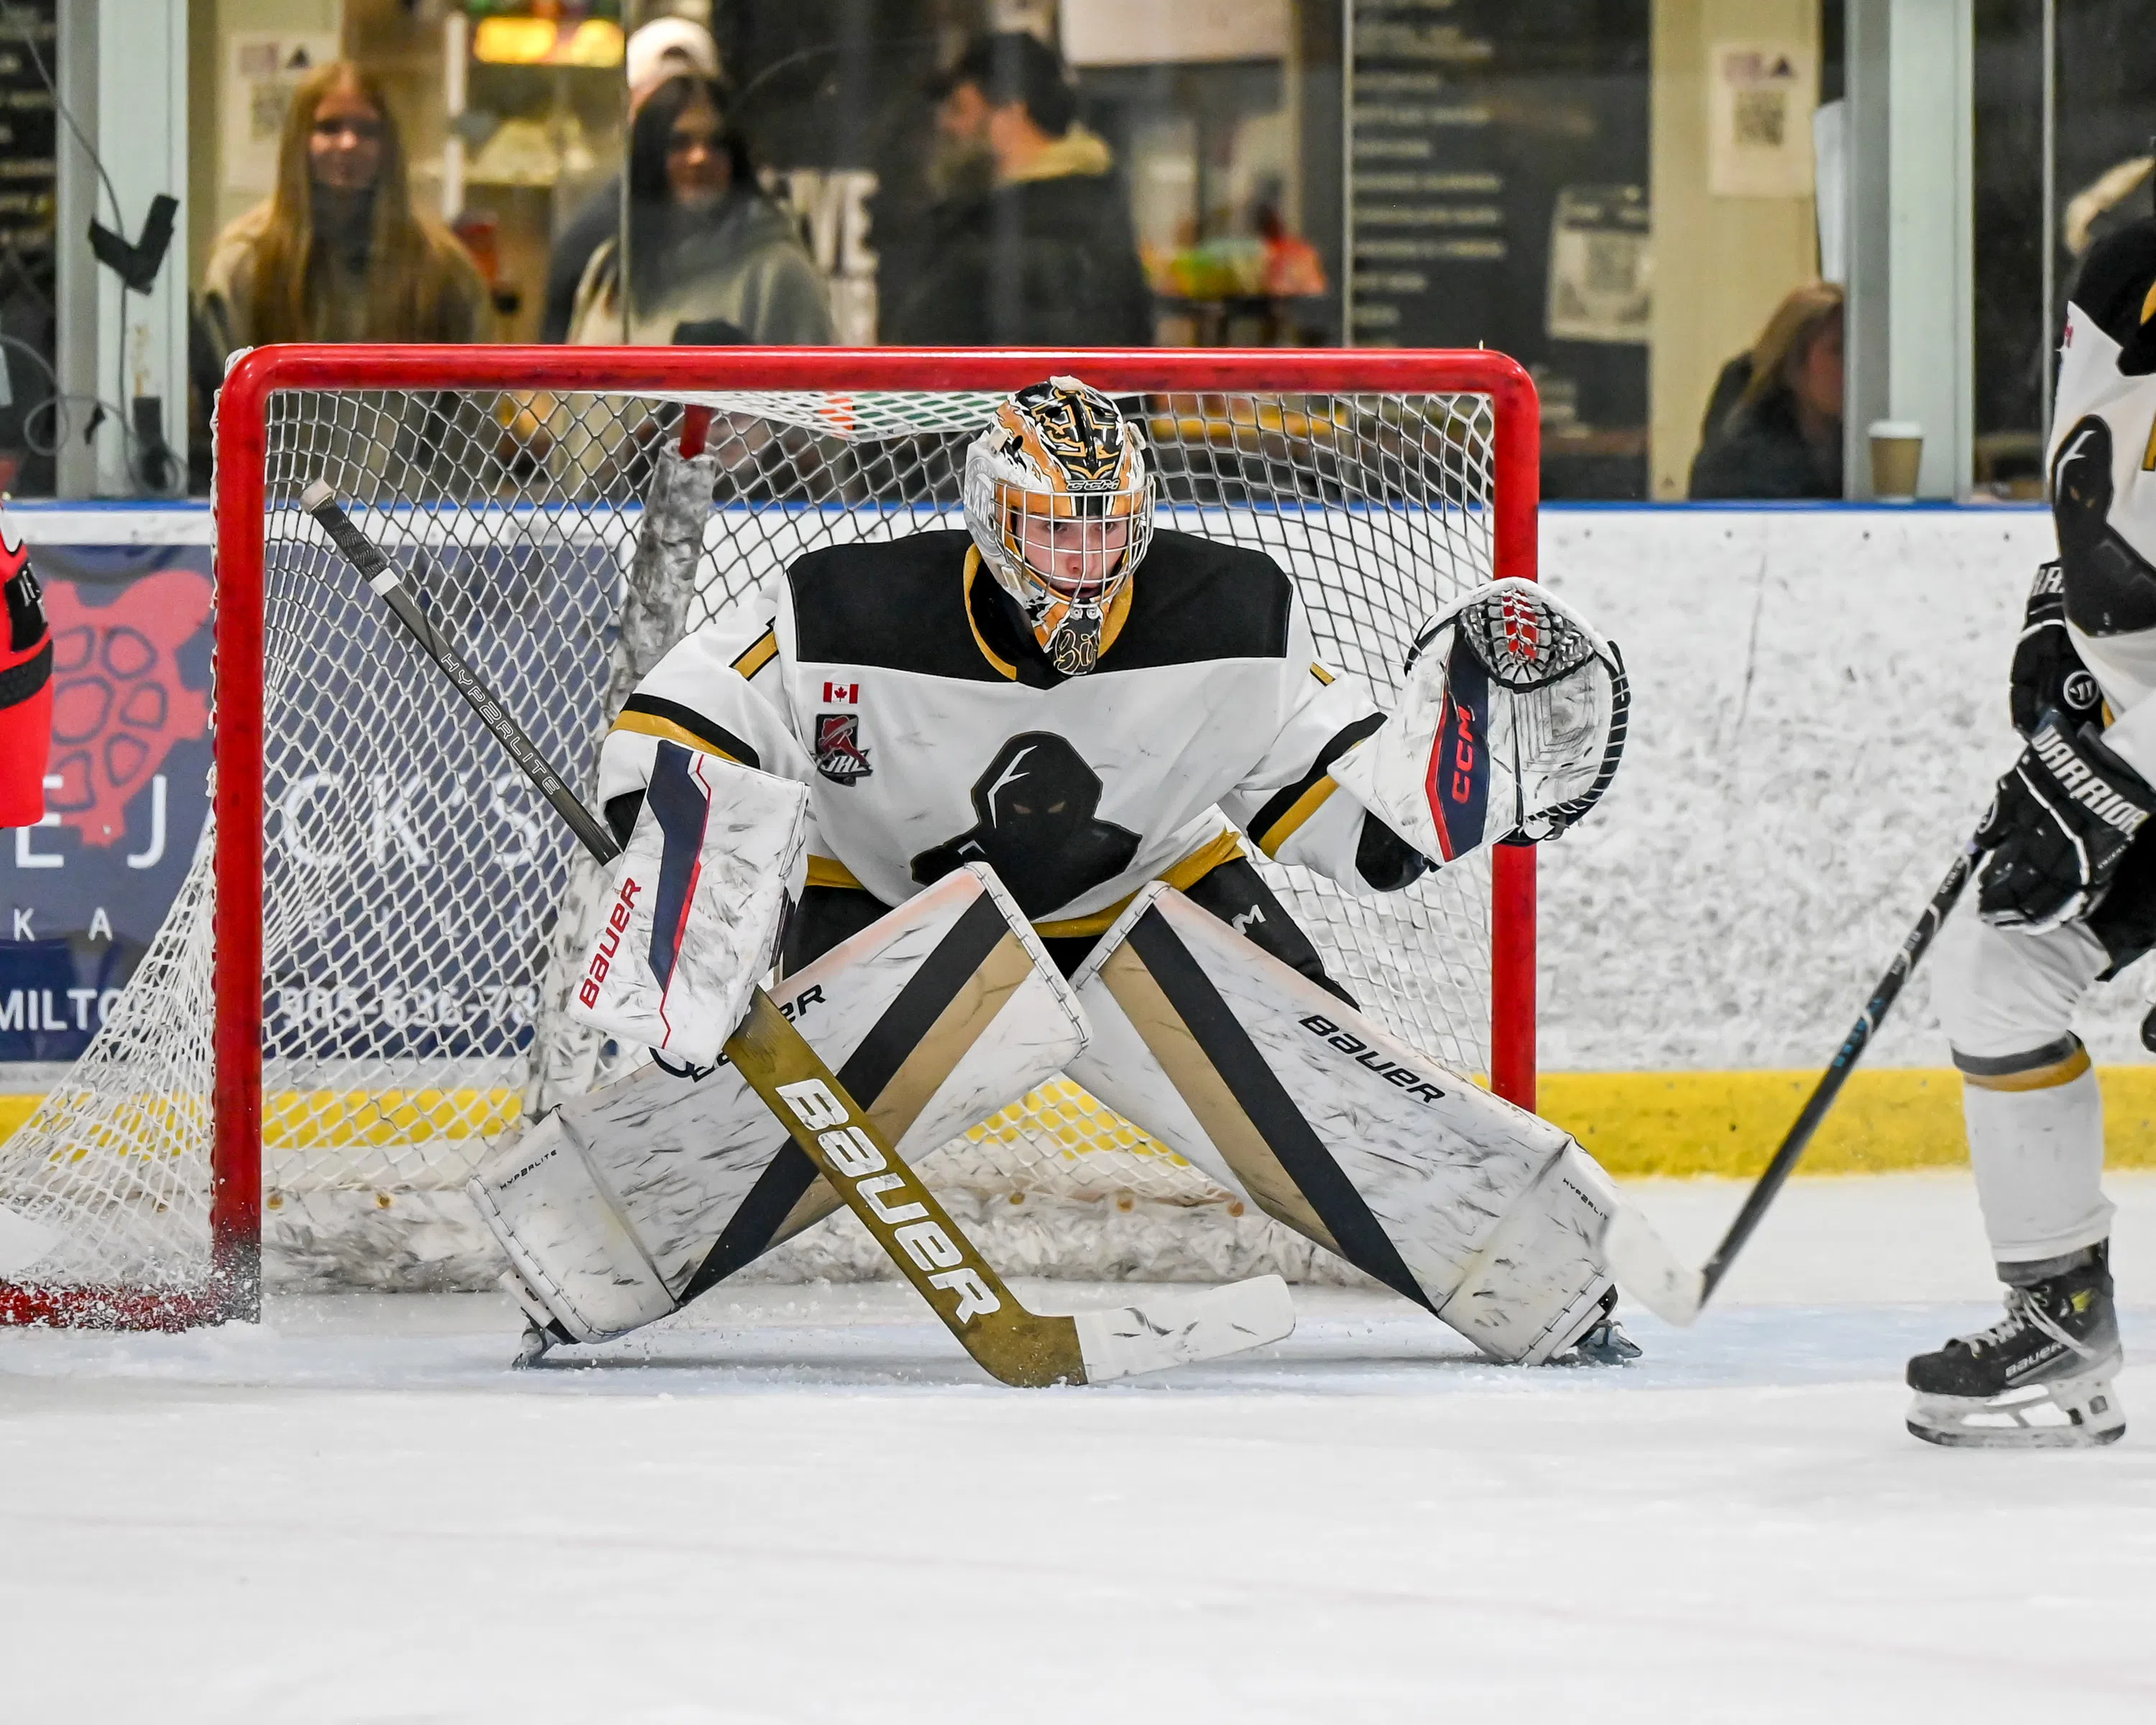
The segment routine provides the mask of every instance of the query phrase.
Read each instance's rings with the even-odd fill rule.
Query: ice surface
[[[586,1722],[643,1725],[814,1722],[1404,1722],[1463,1716],[1500,1721],[2156,1718],[2156,1401],[2136,1390],[2156,1352],[2156,1175],[2114,1177],[2133,1428],[2107,1451],[2015,1455],[1934,1450],[1902,1432],[1903,1358],[1996,1311],[1966,1177],[1933,1174],[1794,1183],[1697,1330],[1635,1322],[1649,1358],[1624,1372],[1500,1369],[1388,1294],[1298,1287],[1299,1333],[1263,1355],[1094,1389],[1016,1392],[990,1386],[896,1286],[723,1290],[648,1340],[591,1352],[586,1369],[506,1370],[515,1320],[491,1296],[344,1296],[280,1301],[262,1327],[167,1337],[0,1334],[0,1718],[29,1721]],[[1741,1188],[1701,1181],[1633,1189],[1681,1250],[1702,1251],[1736,1208]],[[1065,1310],[1132,1291],[1034,1283],[1027,1297]]]

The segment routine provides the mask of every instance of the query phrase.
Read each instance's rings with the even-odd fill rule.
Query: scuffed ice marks
[[[1543,515],[1542,562],[1547,578],[1625,647],[1635,699],[1624,765],[1604,803],[1573,832],[1540,850],[1541,1058],[1548,1070],[1816,1068],[1830,1055],[2018,750],[2007,716],[2006,675],[2030,578],[2056,547],[2048,516],[2035,511],[1568,513]],[[1920,968],[1866,1063],[1937,1067],[1948,1059],[1931,1000],[1931,971]],[[2101,986],[2080,1027],[2098,1060],[2139,1059],[2140,975]]]

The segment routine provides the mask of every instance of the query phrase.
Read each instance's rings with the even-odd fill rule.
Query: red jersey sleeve
[[[52,716],[53,647],[39,588],[31,567],[27,546],[13,525],[0,510],[0,592],[4,593],[4,633],[0,633],[0,827],[28,826],[44,819],[44,783],[49,756]]]

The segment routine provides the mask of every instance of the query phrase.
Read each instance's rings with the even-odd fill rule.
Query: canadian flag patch
[[[823,700],[827,704],[857,705],[860,698],[858,683],[839,683],[826,680],[823,686]]]

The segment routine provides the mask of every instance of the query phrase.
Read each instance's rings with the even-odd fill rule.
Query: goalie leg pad
[[[1564,1350],[1601,1317],[1603,1298],[1612,1286],[1599,1244],[1617,1207],[1617,1195],[1608,1175],[1575,1142],[1568,1141],[1511,1207],[1437,1315],[1496,1359],[1532,1365],[1543,1363]]]
[[[597,1342],[627,1332],[670,1313],[678,1304],[614,1198],[587,1161],[582,1143],[562,1125],[558,1113],[543,1120],[516,1140],[516,1158],[506,1166],[499,1157],[467,1187],[476,1207],[511,1261],[511,1291],[534,1318],[532,1296],[575,1342]]]
[[[1596,1245],[1614,1200],[1605,1175],[1562,1130],[1446,1071],[1163,885],[1144,890],[1073,978],[1096,1039],[1069,1076],[1240,1195],[1443,1318],[1496,1359],[1535,1363],[1562,1350],[1589,1323],[1610,1282]]]
[[[839,1207],[839,1199],[730,1063],[696,1077],[654,1065],[562,1106],[490,1158],[469,1189],[526,1283],[578,1341],[603,1339],[664,1315]],[[773,996],[905,1158],[921,1158],[1045,1081],[1082,1050],[1088,1034],[1075,995],[992,872],[980,865],[953,873],[776,986]]]

